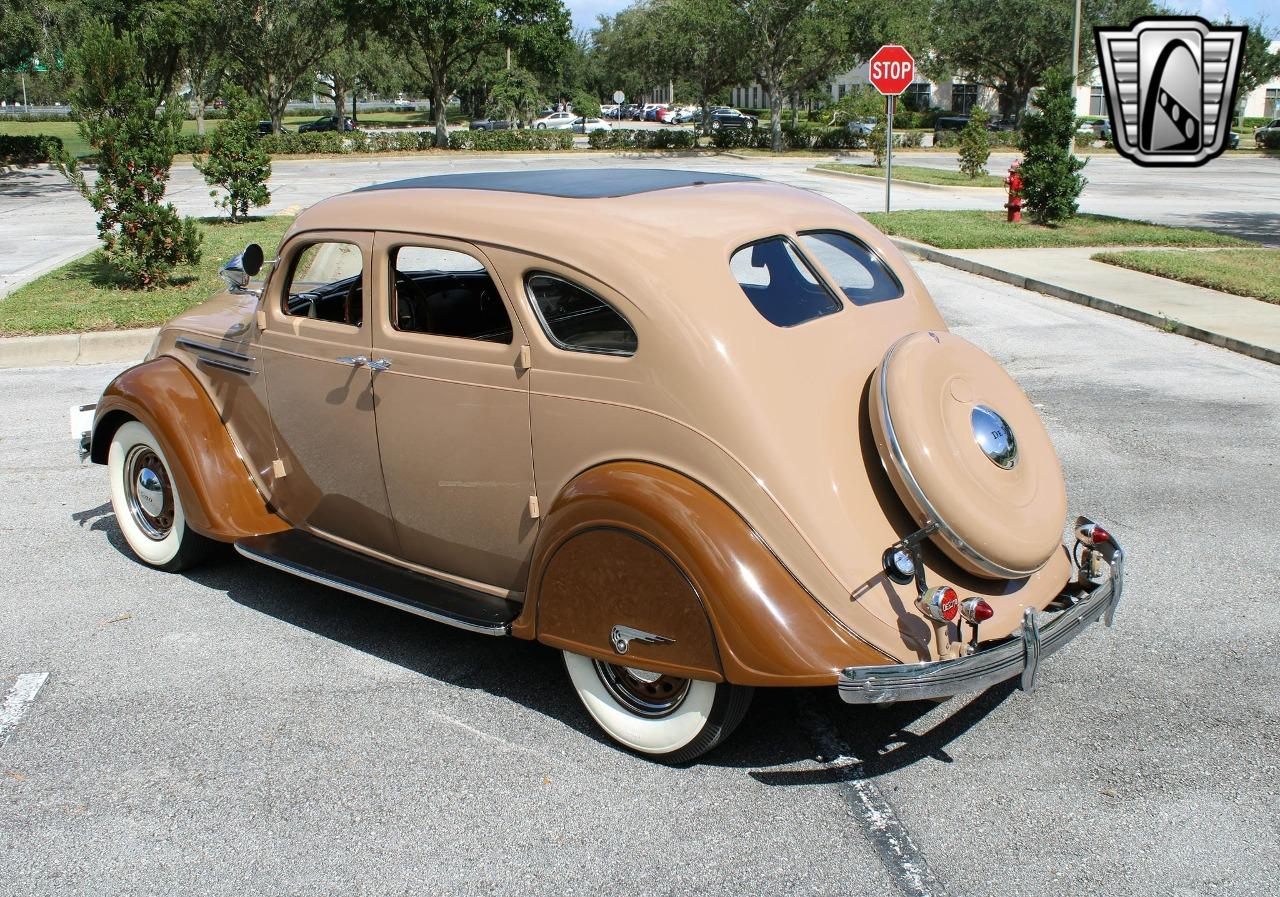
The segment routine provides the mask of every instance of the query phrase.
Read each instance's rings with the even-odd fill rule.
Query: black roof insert
[[[723,183],[758,181],[755,177],[731,174],[668,169],[595,168],[591,169],[558,169],[460,173],[428,176],[376,184],[360,188],[356,192],[390,189],[425,189],[434,188],[503,191],[569,198],[600,198],[626,196],[659,190]]]

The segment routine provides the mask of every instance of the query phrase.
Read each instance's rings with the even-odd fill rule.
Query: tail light
[[[974,597],[966,600],[961,604],[960,612],[964,619],[975,626],[991,618],[994,614],[994,610],[990,604],[983,599]]]
[[[941,586],[927,590],[918,597],[915,603],[917,607],[926,617],[937,622],[948,622],[954,620],[960,610],[960,603],[957,594],[954,589],[948,586]]]
[[[1087,523],[1078,527],[1075,532],[1076,538],[1079,543],[1087,547],[1102,544],[1111,541],[1110,534],[1102,527],[1095,523]]]

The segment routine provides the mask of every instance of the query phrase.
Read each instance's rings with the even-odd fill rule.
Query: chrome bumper
[[[96,404],[71,406],[69,410],[69,421],[71,436],[76,441],[79,458],[82,462],[90,454],[93,426],[96,408]]]
[[[1039,662],[1065,645],[1092,623],[1103,617],[1109,628],[1123,591],[1124,554],[1114,542],[1097,547],[1107,565],[1108,573],[1100,583],[1079,584],[1059,597],[1053,604],[1065,607],[1054,618],[1040,626],[1034,609],[1027,608],[1024,612],[1021,634],[997,646],[957,659],[894,665],[851,667],[842,671],[838,680],[839,694],[846,703],[867,704],[940,698],[982,690],[1020,674],[1023,690],[1033,690]]]

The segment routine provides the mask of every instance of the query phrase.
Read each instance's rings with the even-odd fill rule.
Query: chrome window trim
[[[887,366],[900,344],[915,334],[907,334],[893,344],[883,358],[878,371],[878,384],[881,412],[881,421],[891,461],[912,498],[919,506],[926,518],[922,525],[937,524],[937,532],[951,545],[982,569],[997,576],[1007,578],[1020,578],[1032,574],[1043,565],[1024,570],[1009,568],[991,561],[963,540],[939,513],[924,493],[912,472],[896,436],[889,409],[887,389]]]
[[[196,363],[247,376],[252,376],[256,371],[234,364],[216,359],[202,357],[198,357]]]
[[[875,301],[891,301],[902,298],[906,295],[906,290],[904,285],[894,269],[877,250],[864,241],[849,233],[832,228],[820,228],[796,232],[796,237],[823,234],[834,234],[845,238],[861,247],[883,267],[897,287],[899,292],[897,296]],[[850,297],[844,296],[859,307]],[[838,284],[832,279],[833,284],[838,288]],[[843,296],[843,289],[837,291]],[[827,273],[824,267],[822,272]]]
[[[300,234],[294,237],[283,247],[274,262],[278,262],[288,256],[287,274],[281,288],[278,305],[283,318],[303,318],[319,324],[329,324],[362,331],[364,321],[370,309],[367,287],[370,279],[370,256],[359,243],[351,239],[336,238],[330,235],[332,231],[317,230]],[[298,261],[308,248],[323,243],[341,243],[355,247],[361,256],[361,322],[357,324],[308,318],[304,315],[289,313],[288,304]],[[268,294],[265,281],[259,302]]]
[[[206,352],[245,363],[251,363],[255,360],[253,356],[237,352],[220,347],[207,344],[185,337],[180,337],[175,340],[175,346],[196,351]]]
[[[523,277],[526,297],[544,334],[555,347],[563,351],[585,354],[606,355],[618,357],[633,357],[639,348],[639,337],[635,328],[627,317],[613,305],[593,291],[560,275],[541,270],[529,270]],[[636,349],[630,351],[572,346],[562,342],[552,331],[530,286],[530,281],[536,277],[544,277],[558,281],[586,293],[616,314],[621,319],[636,338]]]

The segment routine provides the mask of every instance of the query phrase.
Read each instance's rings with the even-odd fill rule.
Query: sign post
[[[914,80],[914,59],[902,45],[884,45],[878,49],[869,61],[869,79],[872,86],[886,98],[886,169],[885,212],[891,211],[892,154],[893,138],[893,119],[897,98]]]

